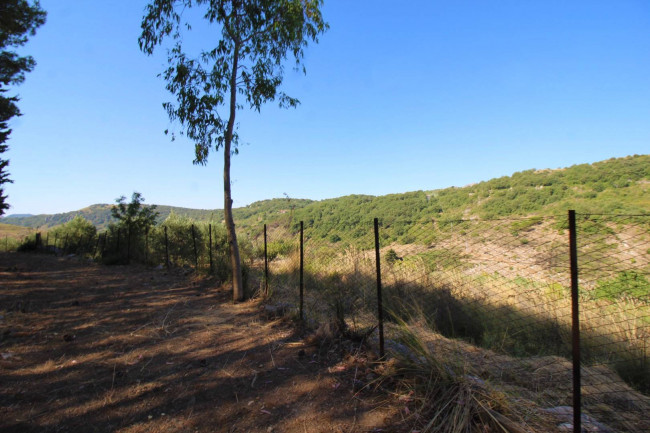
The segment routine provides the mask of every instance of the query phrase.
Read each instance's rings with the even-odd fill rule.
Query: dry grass
[[[382,247],[382,255],[392,248],[401,259],[393,264],[381,263],[385,305],[400,320],[417,323],[417,335],[432,352],[440,365],[459,369],[452,378],[443,374],[437,379],[423,379],[432,370],[420,367],[419,380],[439,387],[443,382],[451,394],[439,398],[467,401],[476,393],[475,407],[468,412],[439,414],[438,419],[459,418],[466,432],[491,420],[488,402],[504,401],[501,413],[519,425],[537,431],[550,431],[566,421],[544,410],[571,405],[571,301],[569,293],[566,237],[545,221],[517,235],[495,227],[468,233],[455,232],[433,245],[391,245]],[[647,396],[637,390],[650,390],[650,365],[646,361],[649,355],[650,320],[648,306],[641,301],[593,299],[589,291],[596,281],[586,268],[582,275],[581,317],[584,409],[595,418],[621,431],[650,431],[650,409]],[[368,329],[375,321],[375,274],[374,251],[349,247],[342,249],[332,243],[306,244],[306,316],[315,323],[325,322],[338,315],[337,305],[343,305],[347,326]],[[610,274],[626,268],[633,258],[639,266],[647,266],[647,252],[634,239],[647,239],[636,229],[621,230],[611,239],[594,241],[586,251],[592,256],[598,248],[615,257],[603,264],[611,267]],[[274,296],[297,306],[297,256],[272,265],[271,273],[285,284],[274,285]],[[388,326],[388,336],[396,341],[401,339],[399,327]],[[427,402],[431,396],[425,386],[418,394]],[[423,406],[419,413],[430,420],[433,412]],[[479,387],[469,376],[478,378],[487,388]]]

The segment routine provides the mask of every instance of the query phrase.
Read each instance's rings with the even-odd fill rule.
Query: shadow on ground
[[[258,303],[231,304],[229,291],[209,279],[137,266],[103,267],[73,258],[11,253],[0,255],[0,426],[0,432],[311,432],[401,431],[397,410],[384,402],[385,397],[363,385],[373,379],[368,358],[363,351],[345,359],[337,346],[326,352],[306,345],[287,322],[262,320]]]

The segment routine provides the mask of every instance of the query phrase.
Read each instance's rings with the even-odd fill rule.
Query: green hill
[[[95,204],[80,210],[56,214],[45,214],[29,216],[17,216],[7,217],[0,220],[4,224],[24,227],[45,229],[54,227],[65,223],[80,215],[89,221],[100,230],[107,228],[110,223],[114,221],[111,215],[111,204]],[[236,221],[242,221],[250,225],[261,218],[273,219],[286,213],[291,212],[291,208],[300,208],[312,202],[311,200],[301,200],[293,199],[289,201],[285,199],[273,199],[256,202],[246,207],[234,209],[234,213]],[[195,209],[161,205],[157,205],[157,212],[159,213],[158,222],[164,221],[172,212],[177,215],[187,217],[197,221],[212,221],[221,222],[223,217],[223,210],[219,209],[209,210]]]
[[[635,156],[613,159],[592,164],[583,164],[564,169],[550,170],[537,170],[533,169],[459,188],[455,187],[429,191],[420,191],[376,197],[355,195],[311,203],[295,212],[294,221],[304,221],[307,227],[313,227],[313,233],[322,237],[328,236],[333,228],[360,235],[366,229],[359,227],[359,222],[366,222],[374,217],[380,218],[384,227],[390,227],[394,239],[406,236],[406,228],[417,222],[437,221],[442,223],[463,219],[489,219],[527,216],[564,215],[569,208],[581,213],[606,214],[650,214],[650,155]],[[408,244],[409,239],[401,239]]]
[[[487,219],[519,216],[563,214],[570,208],[582,213],[611,213],[650,214],[650,155],[635,155],[588,164],[583,164],[561,169],[528,170],[467,186],[380,196],[354,195],[319,201],[292,199],[275,199],[260,201],[233,211],[238,227],[248,229],[266,222],[272,225],[296,223],[301,220],[314,229],[314,234],[325,237],[334,226],[353,235],[361,222],[378,216],[385,226],[391,226],[395,238],[406,236],[406,227],[413,223],[434,220],[442,222],[461,219]],[[109,204],[98,204],[76,211],[52,215],[4,218],[3,223],[36,228],[49,228],[66,222],[80,214],[102,230],[112,221]],[[222,210],[201,210],[158,205],[159,220],[165,219],[171,212],[200,221],[222,222]]]

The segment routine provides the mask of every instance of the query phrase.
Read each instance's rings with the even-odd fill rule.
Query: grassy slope
[[[6,224],[0,223],[0,239],[5,239],[5,237],[12,239],[22,239],[33,232],[33,229],[25,227],[18,226],[10,224]]]

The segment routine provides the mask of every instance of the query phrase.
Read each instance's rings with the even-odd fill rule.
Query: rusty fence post
[[[213,271],[213,265],[212,246],[212,226],[210,222],[209,227],[209,259],[210,273],[214,272]]]
[[[569,210],[568,214],[569,222],[570,269],[571,273],[571,290],[572,312],[572,350],[573,372],[573,431],[576,433],[581,433],[581,378],[580,363],[581,359],[580,348],[580,332],[579,309],[578,263],[577,250],[577,240],[575,210]]]
[[[300,223],[300,271],[299,275],[300,293],[300,304],[299,308],[300,314],[300,320],[303,321],[304,319],[304,257],[304,230],[303,220]]]
[[[166,268],[169,269],[170,267],[169,255],[168,242],[168,235],[167,228],[165,225],[164,229],[165,239],[165,252]]]
[[[268,278],[269,280],[268,273],[268,264],[267,243],[267,226],[268,225],[264,224],[264,279],[265,295],[269,296],[268,295]]]
[[[379,233],[378,218],[374,218],[374,232],[375,248],[376,268],[377,290],[378,326],[379,334],[379,350],[380,358],[384,358],[385,353],[384,348],[384,332],[383,313],[382,290],[380,258]]]
[[[194,224],[192,224],[191,227],[191,232],[193,243],[193,247],[195,262],[195,269],[198,270],[198,256],[196,242],[196,237]]]

